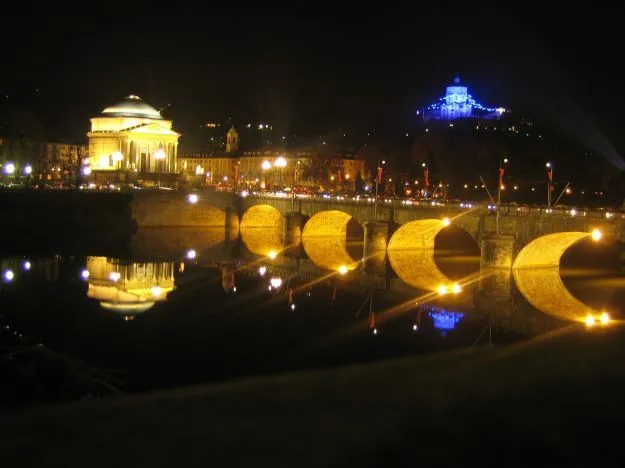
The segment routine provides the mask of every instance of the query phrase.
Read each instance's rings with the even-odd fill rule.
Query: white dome
[[[155,119],[163,119],[159,111],[158,111],[135,95],[130,95],[119,102],[106,108],[102,112],[103,115],[109,117],[129,117]]]

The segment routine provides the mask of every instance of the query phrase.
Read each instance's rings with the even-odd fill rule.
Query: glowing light
[[[267,270],[268,269],[264,266],[261,266],[258,271],[260,276],[264,276]]]
[[[3,275],[5,281],[8,282],[12,281],[14,277],[14,274],[12,270],[6,270]]]
[[[83,280],[87,280],[89,278],[90,274],[88,270],[87,269],[83,269],[81,272],[81,276]]]
[[[441,295],[445,295],[448,293],[448,289],[447,286],[443,285],[440,285],[437,289],[438,294]]]
[[[282,284],[282,279],[278,277],[275,277],[270,279],[270,286],[276,289],[280,288],[280,287]]]
[[[123,158],[124,158],[122,153],[118,151],[117,151],[112,154],[112,160],[116,162],[119,162],[123,160]]]
[[[547,167],[545,168],[551,168],[551,163],[549,162],[547,162],[545,166]]]
[[[338,272],[342,275],[343,275],[347,274],[348,270],[347,266],[345,265],[341,265],[340,267],[339,265]]]
[[[293,302],[290,307],[292,309],[290,310],[295,310],[296,308],[296,306]]]
[[[458,294],[463,291],[462,290],[461,286],[457,283],[456,283],[452,286],[451,290],[453,294]]]
[[[452,223],[451,222],[449,218],[443,218],[442,222],[443,226],[447,227],[448,226]]]
[[[609,314],[605,312],[602,312],[599,319],[602,324],[607,324],[610,320]]]
[[[121,276],[120,272],[111,272],[109,275],[110,280],[114,282],[118,282],[121,277]]]
[[[594,325],[595,323],[595,319],[592,315],[588,315],[585,320],[585,324],[590,327]]]
[[[593,241],[597,241],[601,240],[602,236],[602,234],[600,230],[598,229],[593,229],[591,236]]]
[[[240,194],[243,198],[247,197],[249,194],[249,192],[245,190],[243,190]]]
[[[88,166],[84,166],[81,171],[84,176],[87,176],[91,174],[92,172],[91,168]]]
[[[418,326],[417,324],[413,324],[413,331],[418,331]]]
[[[196,255],[196,251],[193,249],[189,249],[186,253],[187,260],[188,259],[195,259],[197,254]]]
[[[570,210],[570,215],[574,217],[575,216],[577,215],[577,210],[573,208],[573,209]]]
[[[270,250],[267,255],[268,257],[269,258],[273,260],[274,259],[277,257],[277,252],[273,250]]]
[[[23,170],[23,171],[25,175],[30,175],[32,172],[32,166],[30,165],[26,165]]]
[[[378,332],[377,328],[374,328],[372,331],[373,334],[376,335],[377,335]]]
[[[287,166],[287,160],[283,157],[278,157],[274,162],[274,166],[276,167],[283,168]]]
[[[31,268],[31,263],[28,261],[24,261],[22,265],[22,266],[25,271],[29,271]]]
[[[189,194],[187,198],[189,202],[189,203],[194,204],[198,202],[199,198],[197,194],[193,193],[191,194]]]
[[[154,158],[157,160],[163,160],[166,158],[166,154],[165,153],[162,149],[158,149],[154,154]]]
[[[162,288],[159,286],[154,286],[151,288],[151,292],[154,297],[158,297],[159,296],[162,294]]]
[[[265,170],[269,170],[272,166],[270,162],[268,160],[264,160],[261,165],[261,169]]]
[[[9,175],[12,175],[15,171],[15,166],[13,163],[9,162],[4,167],[4,172]]]

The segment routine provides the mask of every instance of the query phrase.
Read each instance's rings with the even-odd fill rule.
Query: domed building
[[[100,115],[91,119],[91,130],[87,135],[89,139],[89,165],[93,171],[130,171],[142,173],[172,173],[176,171],[178,141],[180,134],[174,131],[172,121],[164,119],[158,111],[137,96],[131,95],[119,102],[104,109]]]

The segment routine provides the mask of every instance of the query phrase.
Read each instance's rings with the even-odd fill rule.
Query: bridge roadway
[[[424,249],[433,251],[436,235],[447,226],[447,220],[470,235],[482,252],[482,262],[488,266],[501,267],[537,267],[558,266],[561,255],[574,243],[589,238],[592,230],[599,229],[604,237],[612,240],[625,241],[625,215],[620,212],[604,210],[540,209],[521,206],[500,206],[498,231],[496,209],[482,204],[445,204],[437,202],[415,202],[408,204],[402,200],[381,200],[376,208],[373,202],[364,198],[359,200],[316,197],[292,199],[288,197],[249,195],[244,197],[228,192],[197,192],[197,203],[189,203],[188,194],[181,192],[145,192],[133,193],[132,214],[139,226],[168,226],[225,227],[230,230],[269,227],[283,229],[285,244],[299,243],[299,239],[348,235],[349,220],[356,220],[364,229],[365,256],[376,250]],[[525,249],[526,255],[516,255]]]

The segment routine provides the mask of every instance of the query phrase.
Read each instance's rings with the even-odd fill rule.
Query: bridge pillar
[[[386,270],[386,250],[391,231],[391,223],[387,221],[372,221],[364,223],[364,236],[363,255],[364,259],[363,266],[364,271],[368,273],[376,273],[385,274]]]
[[[239,229],[239,221],[238,210],[233,207],[227,207],[225,210],[225,239],[228,240],[235,239],[238,237]]]
[[[298,246],[301,242],[301,233],[306,220],[304,214],[297,212],[289,212],[284,215],[283,222],[283,242],[285,247],[293,247]]]
[[[512,265],[514,254],[514,249],[515,239],[514,235],[489,233],[482,236],[481,247],[481,264],[482,268],[486,267],[493,268],[502,268],[510,269]]]

